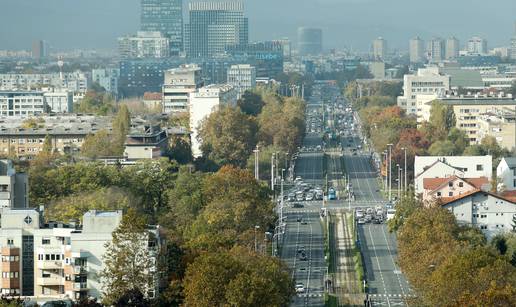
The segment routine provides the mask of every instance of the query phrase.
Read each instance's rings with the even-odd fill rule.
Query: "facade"
[[[163,96],[161,92],[157,93],[147,92],[143,94],[143,103],[146,108],[154,110],[161,110],[162,108],[162,98]]]
[[[298,51],[299,55],[317,55],[322,53],[323,47],[323,36],[322,29],[318,28],[300,27],[297,32],[298,38]]]
[[[374,79],[383,80],[385,77],[386,72],[385,67],[385,63],[380,61],[375,61],[377,62],[369,62],[367,66],[368,66],[369,70],[372,75]]]
[[[425,202],[430,203],[434,202],[438,200],[443,201],[449,200],[451,198],[466,194],[472,191],[481,189],[485,190],[489,189],[489,181],[487,177],[473,178],[462,178],[455,176],[451,176],[446,178],[423,178],[423,187],[424,191],[422,200]]]
[[[115,96],[118,96],[118,83],[120,76],[120,69],[117,68],[106,69],[92,69],[92,81],[97,83],[104,88],[107,92],[111,93]]]
[[[410,40],[409,45],[409,52],[410,62],[413,63],[421,63],[425,61],[425,54],[424,41],[418,36]]]
[[[513,218],[516,217],[516,203],[509,200],[501,196],[488,192],[476,190],[445,202],[442,206],[452,212],[459,223],[479,228],[483,233],[489,239],[498,234],[509,232],[513,230]]]
[[[133,130],[127,135],[125,144],[124,157],[129,160],[152,159],[156,159],[162,156],[165,152],[167,148],[168,142],[167,132],[158,125],[144,125],[143,129]]]
[[[485,177],[491,179],[492,177],[492,156],[486,155],[488,156],[416,156],[414,165],[415,183],[414,181],[416,195],[424,193],[424,178],[445,178],[453,176],[456,176],[460,178],[476,178]]]
[[[183,49],[183,0],[141,0],[141,30],[148,32],[159,32],[169,39],[169,49],[171,55],[178,55]]]
[[[17,173],[11,160],[0,160],[0,208],[28,208],[29,204],[29,186],[27,173]]]
[[[375,60],[384,61],[387,53],[387,41],[381,37],[375,39],[372,44],[373,54],[373,59]]]
[[[511,37],[510,48],[509,55],[512,60],[516,60],[516,21],[514,24],[514,31],[512,39]]]
[[[249,39],[248,26],[248,20],[244,15],[244,7],[243,2],[191,2],[189,5],[189,50],[187,50],[188,56],[193,58],[200,57],[211,57],[224,54],[226,46],[231,45],[246,45]]]
[[[256,70],[253,66],[246,64],[236,65],[231,66],[228,70],[227,77],[227,83],[235,88],[237,92],[237,96],[239,100],[246,91],[255,87],[256,87]]]
[[[57,113],[73,113],[73,96],[72,92],[64,91],[53,90],[48,92],[43,93],[44,101],[50,112]]]
[[[283,53],[283,58],[286,60],[290,60],[292,53],[292,46],[291,42],[289,38],[283,38],[281,39],[272,41],[275,43],[279,43],[282,47]]]
[[[32,47],[32,57],[37,60],[40,60],[45,59],[48,55],[48,45],[45,41],[41,40],[37,40],[33,42]]]
[[[445,43],[443,39],[435,37],[436,38],[433,38],[427,42],[427,51],[428,59],[430,63],[437,63],[442,62],[445,58]]]
[[[516,108],[513,112],[507,113],[508,112],[503,113],[499,112],[498,114],[493,113],[483,114],[478,117],[478,130],[476,134],[476,143],[480,144],[485,137],[490,136],[496,139],[497,142],[501,147],[511,151],[516,149]]]
[[[437,94],[443,92],[449,91],[450,87],[450,77],[439,73],[439,69],[436,67],[429,67],[431,68],[419,69],[415,75],[405,75],[404,78],[403,90],[404,92],[403,96],[399,96],[397,100],[397,105],[406,111],[407,114],[417,114],[418,110],[417,104],[417,95],[424,95]]]
[[[48,107],[45,102],[44,93],[36,91],[0,91],[0,116],[6,116],[27,117],[40,115],[49,111]]]
[[[50,137],[53,150],[63,154],[71,154],[78,153],[86,136],[90,134],[94,134],[103,129],[111,131],[111,118],[107,117],[88,115],[77,115],[68,114],[62,115],[41,116],[36,118],[38,126],[34,128],[26,128],[19,117],[0,117],[0,154],[6,156],[15,156],[19,158],[31,159],[35,156],[43,149],[45,138]]]
[[[488,54],[487,43],[488,42],[484,39],[479,37],[473,37],[467,41],[467,50],[468,54],[473,55],[484,55]]]
[[[98,212],[94,210],[85,213],[82,219],[82,227],[55,222],[44,222],[43,212],[32,209],[17,210],[3,209],[1,215],[0,244],[2,252],[2,294],[10,296],[21,295],[29,298],[39,303],[54,299],[90,297],[100,298],[103,291],[103,285],[98,273],[104,269],[103,256],[105,252],[105,244],[112,240],[112,233],[119,225],[123,216],[122,211],[108,212]],[[158,229],[154,227],[148,231],[148,242],[143,242],[148,246],[151,257],[156,257],[156,252],[160,246],[160,235]],[[158,283],[154,280],[149,283],[146,296],[154,297],[158,291]],[[156,272],[156,268],[152,268],[152,272]]]
[[[459,40],[455,37],[451,37],[446,40],[445,57],[448,60],[450,60],[458,58],[460,49],[460,44]]]
[[[516,191],[516,157],[505,157],[504,156],[497,167],[497,177],[500,182],[498,188],[507,191]]]
[[[119,54],[122,59],[149,58],[165,58],[169,57],[169,39],[160,32],[147,32],[139,31],[136,36],[127,36],[118,38],[118,48]]]
[[[75,93],[85,93],[90,85],[90,78],[88,74],[78,71],[78,72],[58,74],[60,73],[44,74],[0,74],[0,90],[17,90],[38,89],[45,87],[53,87],[61,90],[65,89]]]
[[[199,157],[202,155],[201,148],[201,144],[198,139],[198,135],[199,128],[203,120],[213,112],[221,105],[228,105],[235,106],[237,99],[237,92],[231,85],[225,84],[223,85],[211,85],[201,88],[196,92],[191,94],[190,109],[190,120],[191,142],[192,153],[194,157]]]
[[[201,69],[196,65],[182,65],[178,68],[172,69],[166,71],[164,77],[164,83],[162,91],[163,95],[162,108],[163,106],[163,113],[188,112],[189,100],[189,95],[194,92],[199,88],[201,88],[204,84],[201,74]]]
[[[227,47],[226,52],[230,57],[222,59],[223,63],[236,62],[235,64],[248,64],[255,67],[257,77],[263,78],[267,77],[272,78],[283,72],[284,59],[283,54],[284,52],[282,43],[277,41],[264,41],[262,42],[255,42],[244,45],[232,45]],[[225,82],[225,80],[221,82],[210,82],[213,83],[221,83]]]
[[[484,88],[494,88],[500,90],[504,90],[508,91],[513,85],[516,81],[516,76],[514,76],[506,74],[485,74],[487,75],[482,75],[482,80]]]

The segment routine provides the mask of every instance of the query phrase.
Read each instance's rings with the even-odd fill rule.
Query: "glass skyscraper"
[[[191,57],[212,57],[224,53],[227,46],[232,45],[248,45],[248,20],[244,15],[244,7],[242,2],[194,2],[189,5],[190,24],[187,31],[189,34],[187,54]]]
[[[183,4],[183,0],[141,0],[141,30],[144,31],[160,32],[169,39],[170,45],[170,55],[176,55],[183,50],[183,15],[182,10]]]

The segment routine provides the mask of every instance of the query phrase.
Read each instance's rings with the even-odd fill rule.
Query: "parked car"
[[[357,222],[359,224],[365,224],[366,223],[364,218],[359,218]]]
[[[301,283],[295,285],[295,289],[296,293],[304,293],[305,291],[304,285]]]

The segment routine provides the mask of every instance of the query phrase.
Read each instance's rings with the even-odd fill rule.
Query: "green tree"
[[[107,157],[116,155],[117,147],[113,146],[112,139],[107,130],[98,130],[95,134],[91,134],[86,137],[81,147],[81,154],[86,157],[93,159],[103,157]]]
[[[131,125],[131,116],[128,109],[126,105],[121,105],[116,116],[114,118],[112,124],[113,128],[112,137],[112,147],[113,147],[112,151],[117,155],[123,155],[125,141]]]
[[[256,145],[256,136],[257,126],[255,121],[249,116],[242,113],[240,109],[226,106],[214,112],[202,122],[199,132],[199,139],[201,142],[201,149],[203,156],[220,166],[222,165],[229,164],[242,167],[246,165],[249,154]]]
[[[469,144],[469,139],[465,131],[457,128],[453,126],[450,131],[447,139],[452,143],[453,143],[455,148],[454,155],[461,155]]]
[[[434,143],[430,146],[429,151],[430,155],[437,156],[447,156],[454,155],[457,150],[455,144],[448,140],[444,140],[446,141],[438,141]]]
[[[237,104],[243,113],[248,114],[246,115],[256,116],[261,112],[264,105],[261,95],[249,90],[246,90],[242,96],[242,98],[238,100]]]
[[[399,230],[403,225],[404,221],[408,219],[416,210],[422,206],[421,202],[414,197],[413,192],[410,192],[397,203],[395,215],[392,219],[388,221],[388,225],[389,231],[394,232]]]
[[[430,123],[433,129],[433,133],[437,138],[437,139],[442,141],[446,139],[451,128],[454,127],[456,122],[454,112],[452,107],[443,104],[437,101],[433,101],[431,105],[430,116]]]
[[[103,304],[110,305],[116,303],[127,293],[139,291],[144,294],[151,285],[152,276],[150,271],[152,267],[152,260],[147,249],[147,243],[149,240],[149,234],[146,230],[146,224],[144,219],[135,210],[129,209],[124,215],[120,224],[112,234],[112,240],[105,245],[106,250],[103,259],[105,267],[100,274],[101,279],[104,285]]]

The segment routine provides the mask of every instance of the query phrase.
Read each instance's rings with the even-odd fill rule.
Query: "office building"
[[[195,158],[202,156],[201,145],[202,145],[198,139],[199,132],[199,128],[203,120],[213,112],[216,111],[219,106],[226,105],[235,106],[237,101],[237,91],[229,84],[218,85],[213,84],[199,89],[199,90],[191,94],[190,107],[190,117],[191,145],[192,153]]]
[[[48,45],[45,41],[41,40],[38,40],[33,42],[32,47],[32,56],[34,59],[39,61],[45,59],[48,55]]]
[[[160,32],[147,32],[139,31],[136,36],[127,36],[118,38],[118,48],[119,54],[122,59],[154,58],[165,58],[169,57],[169,39]]]
[[[205,85],[201,75],[201,69],[196,65],[182,65],[178,68],[167,70],[164,75],[164,83],[162,91],[163,95],[163,100],[162,105],[164,114],[165,113],[188,112],[189,100],[189,95]]]
[[[487,42],[485,39],[478,37],[471,37],[467,42],[467,51],[469,55],[484,55],[488,54],[487,46]]]
[[[375,39],[372,44],[373,55],[373,59],[375,60],[384,61],[387,53],[387,41],[381,37]]]
[[[424,41],[418,36],[410,40],[409,45],[409,52],[410,62],[413,63],[421,63],[425,61],[425,54]]]
[[[499,180],[499,190],[512,191],[516,191],[516,157],[503,157],[497,167],[497,177]]]
[[[246,91],[255,87],[256,87],[256,69],[248,64],[242,64],[240,65],[235,65],[231,66],[228,70],[227,77],[227,83],[232,86],[233,86],[237,93],[237,98],[240,99],[244,93]]]
[[[298,51],[299,55],[318,55],[322,53],[323,47],[323,36],[322,29],[318,28],[300,27],[297,32],[298,38]]]
[[[288,39],[290,38],[284,38],[280,39],[271,41],[274,43],[278,43],[281,45],[283,52],[283,56],[284,60],[290,60],[292,54],[292,50],[291,41]]]
[[[417,114],[419,107],[417,104],[417,95],[430,95],[448,91],[450,88],[450,76],[439,74],[439,69],[436,67],[429,67],[431,68],[419,69],[415,75],[410,74],[404,75],[403,92],[404,90],[403,96],[399,96],[397,100],[398,106],[406,111],[407,114]]]
[[[451,37],[446,40],[445,55],[446,60],[450,60],[458,58],[460,49],[460,44],[459,40],[455,37]]]
[[[243,2],[193,2],[189,4],[189,42],[188,40],[189,49],[187,53],[191,58],[202,57],[211,57],[224,54],[226,46],[231,45],[246,45],[249,39],[248,26],[248,20],[244,15],[244,7]]]
[[[161,32],[169,41],[169,47],[170,55],[178,55],[183,49],[183,0],[141,0],[141,30],[147,32]]]
[[[223,59],[226,64],[228,61],[238,62],[234,64],[249,64],[256,68],[256,73],[257,77],[263,78],[267,77],[274,78],[283,72],[284,59],[283,56],[283,46],[281,42],[275,41],[264,41],[262,42],[255,42],[244,45],[232,45],[227,47],[226,51],[230,58]]]
[[[488,239],[492,239],[495,235],[508,233],[513,230],[513,218],[516,214],[516,203],[507,198],[490,192],[479,190],[474,191],[464,194],[446,201],[442,203],[442,207],[449,210],[455,217],[459,224],[479,228]]]
[[[29,204],[29,186],[27,174],[25,173],[16,172],[13,164],[11,160],[2,159],[0,162],[0,208],[28,208]]]
[[[2,294],[15,296],[21,295],[40,304],[48,300],[69,298],[73,300],[90,297],[100,299],[105,290],[99,274],[105,267],[103,259],[106,249],[106,244],[112,241],[112,234],[121,222],[123,217],[122,211],[102,212],[94,210],[89,211],[83,215],[81,227],[77,225],[58,222],[45,222],[42,211],[31,209],[15,210],[3,209],[1,213],[0,245],[2,252]],[[145,241],[141,244],[147,248],[152,262],[156,263],[162,242],[159,228],[148,226]],[[152,298],[157,296],[159,292],[159,276],[156,264],[148,271],[152,277],[144,291],[144,296]]]
[[[435,37],[433,38],[427,42],[427,53],[428,59],[430,63],[437,63],[443,61],[445,58],[445,45],[444,40],[440,38]]]
[[[120,76],[120,68],[108,68],[104,69],[92,69],[92,81],[97,83],[107,91],[115,96],[118,96],[118,83]]]

